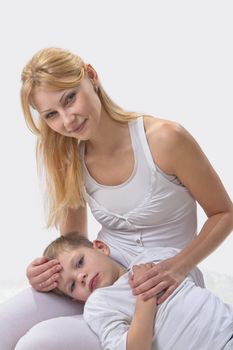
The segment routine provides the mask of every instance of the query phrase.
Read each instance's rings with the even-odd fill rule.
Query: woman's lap
[[[58,335],[64,342],[69,341],[70,343],[75,342],[75,350],[79,350],[84,349],[84,345],[80,348],[76,342],[79,334],[81,335],[82,339],[91,339],[92,344],[96,343],[94,350],[99,350],[97,337],[91,332],[81,317],[74,317],[72,316],[82,314],[83,306],[70,300],[70,299],[56,295],[53,293],[41,293],[37,292],[30,287],[4,303],[0,304],[0,330],[1,348],[5,350],[13,350],[21,337],[23,339],[18,344],[16,349],[27,349],[27,342],[30,342],[30,349],[33,350],[38,348],[32,344],[32,339],[31,334],[37,335],[37,338],[41,336],[45,340],[45,334],[51,346],[45,348],[49,350],[55,349],[53,346],[56,342],[56,350],[64,349],[63,345],[59,348],[57,343]],[[59,325],[59,329],[54,337],[54,325]],[[72,323],[73,327],[66,326]],[[27,332],[33,327],[32,332]],[[73,349],[72,346],[66,349]],[[42,322],[48,320],[52,322],[44,322]],[[45,333],[45,324],[47,332]],[[39,347],[41,349],[46,347]],[[89,345],[89,349],[92,349]]]
[[[31,329],[25,336],[20,339],[15,348],[15,350],[39,350],[43,349],[50,350],[101,350],[98,340],[96,336],[89,328],[84,320],[83,321],[82,315],[77,315],[75,316],[71,316],[59,317],[47,320],[39,323],[33,327]]]

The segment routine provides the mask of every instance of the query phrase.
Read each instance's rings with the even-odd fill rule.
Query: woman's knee
[[[22,337],[35,325],[45,320],[51,319],[56,317],[72,315],[76,315],[82,313],[83,305],[73,302],[67,298],[61,297],[52,293],[41,293],[37,292],[31,288],[28,288],[1,304],[0,305],[0,349],[9,350],[13,350],[21,337]]]
[[[62,317],[56,318],[41,322],[33,327],[20,339],[15,348],[15,350],[39,350],[43,349],[50,350],[101,350],[98,339],[94,333],[88,327],[82,317],[77,315],[78,316],[72,316]]]

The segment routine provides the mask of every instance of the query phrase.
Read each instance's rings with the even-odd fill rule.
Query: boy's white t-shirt
[[[206,289],[198,286],[199,282],[199,274],[198,269],[194,269],[191,273],[164,303],[158,306],[155,322],[152,350],[221,350],[233,334],[233,308],[229,305],[225,304],[217,297]],[[84,308],[84,318],[90,327],[98,336],[103,350],[126,350],[126,344],[127,334],[134,312],[136,299],[132,294],[128,281],[129,271],[122,276],[111,286],[95,290],[88,299]],[[165,259],[177,254],[177,250],[172,248],[153,248],[145,251],[132,261],[131,266],[142,263],[149,262],[157,262]]]

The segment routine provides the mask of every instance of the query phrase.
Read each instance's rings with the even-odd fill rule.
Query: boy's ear
[[[94,240],[93,243],[93,248],[99,250],[103,253],[108,256],[110,254],[110,250],[109,248],[103,241],[99,240]]]

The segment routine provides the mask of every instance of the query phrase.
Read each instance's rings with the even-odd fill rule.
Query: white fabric
[[[183,282],[165,302],[159,306],[156,315],[152,350],[222,350],[233,333],[233,308],[229,305],[225,304],[217,297],[206,289],[198,286],[198,275],[196,268]],[[97,289],[88,299],[84,308],[84,318],[94,332],[98,335],[103,350],[126,350],[126,344],[127,332],[134,313],[135,303],[135,299],[128,284],[128,272],[118,279],[114,285],[104,288]],[[145,251],[132,262],[132,266],[136,264],[152,261],[157,262],[175,254],[177,250],[166,248],[145,250]]]
[[[94,216],[102,226],[98,238],[106,242],[110,247],[112,256],[116,259],[122,259],[117,256],[116,247],[118,251],[122,250],[124,256],[125,251],[134,256],[140,252],[142,247],[152,248],[157,246],[174,247],[182,249],[185,246],[195,237],[197,230],[196,202],[187,189],[182,185],[177,184],[177,180],[172,176],[165,175],[154,162],[148,145],[143,122],[143,118],[140,117],[128,123],[132,142],[132,147],[135,161],[134,170],[129,179],[124,183],[117,186],[106,186],[99,184],[92,178],[87,169],[83,157],[85,150],[81,147],[80,152],[84,170],[85,185],[87,194],[88,203]]]
[[[0,349],[3,350],[101,350],[97,336],[91,331],[82,317],[83,305],[74,302],[68,298],[59,296],[52,293],[41,293],[37,292],[32,288],[28,288],[1,304],[0,305]]]
[[[127,267],[132,257],[143,251],[145,247],[171,246],[182,248],[191,241],[196,234],[197,226],[195,201],[185,187],[176,184],[177,180],[162,173],[154,163],[147,142],[143,124],[143,118],[139,118],[129,123],[130,132],[135,161],[135,170],[127,183],[119,187],[110,186],[100,187],[102,192],[96,192],[88,194],[89,190],[87,182],[87,199],[94,216],[102,225],[102,229],[97,238],[104,240],[110,246],[111,256]],[[37,293],[37,317],[35,317],[34,310],[35,304],[33,299],[27,298],[27,294],[31,295],[27,289],[25,297],[21,294],[8,302],[0,306],[0,338],[4,350],[13,350],[12,346],[32,327],[41,321],[53,318],[56,325],[56,318],[63,315],[53,302],[56,296],[50,294],[50,298],[42,293]],[[84,333],[80,332],[78,322],[75,330],[65,327],[66,322],[64,319],[64,328],[63,337],[73,344],[74,350],[82,350],[76,340],[78,335],[88,343],[91,331]],[[62,343],[60,349],[55,339],[50,339],[48,349],[63,350]],[[66,315],[73,315],[72,305],[67,305],[61,297],[60,302],[67,310]],[[26,350],[27,339],[32,349],[32,339],[29,332],[25,337],[23,342]],[[89,350],[98,350],[98,344],[96,340],[96,346],[90,343]],[[35,329],[40,335],[40,323]],[[52,327],[53,321],[47,323],[47,327]],[[88,173],[84,174],[84,178],[88,179]],[[14,321],[21,315],[17,324]],[[102,203],[101,198],[107,200]]]
[[[26,335],[21,338],[17,344],[14,350],[94,350],[101,350],[98,339],[94,333],[90,331],[89,327],[83,319],[82,315],[73,315],[75,316],[58,317],[43,321],[37,324],[28,331]],[[1,347],[2,350],[7,348]]]

